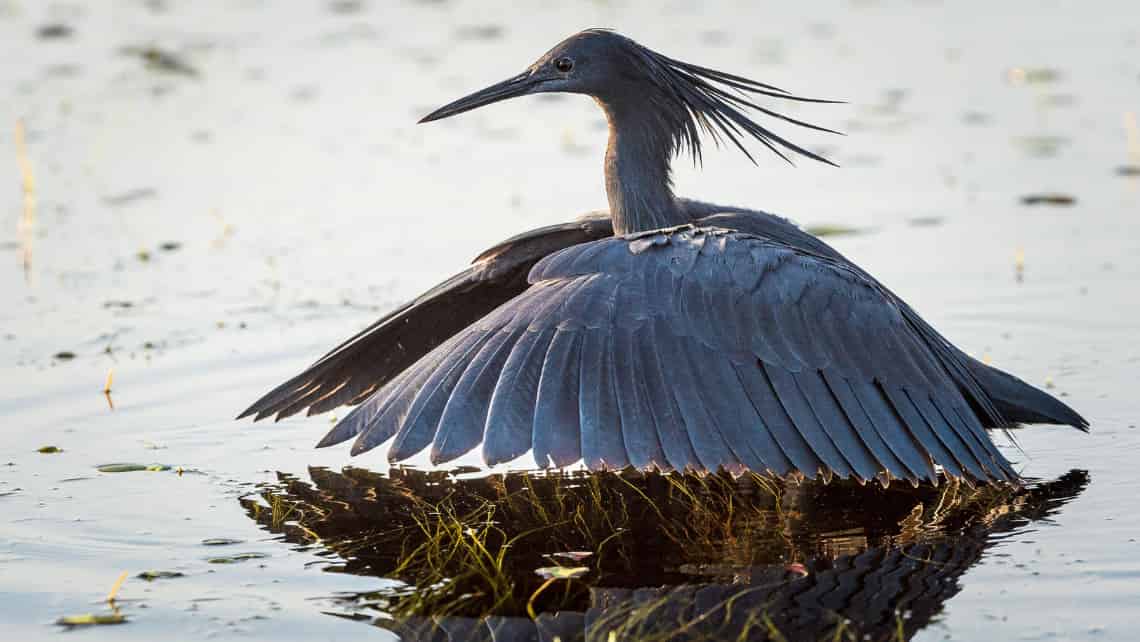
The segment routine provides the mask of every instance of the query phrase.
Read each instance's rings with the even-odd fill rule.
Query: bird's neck
[[[653,109],[652,105],[599,101],[609,121],[609,140],[605,158],[605,182],[614,232],[619,235],[664,228],[682,224],[687,222],[672,192],[670,165],[672,154],[669,134],[650,113]]]

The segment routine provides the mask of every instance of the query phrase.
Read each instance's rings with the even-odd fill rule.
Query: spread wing
[[[306,410],[311,416],[347,404],[358,404],[432,349],[526,289],[526,274],[540,258],[569,246],[612,236],[612,225],[607,213],[598,211],[571,222],[543,227],[512,237],[481,253],[469,268],[447,280],[408,304],[402,305],[329,352],[299,374],[268,392],[237,417],[254,416],[256,421],[274,415],[279,420]],[[693,220],[714,215],[709,224],[741,229],[828,256],[840,257],[831,247],[782,218],[766,213],[681,199],[680,204]]]
[[[415,300],[393,311],[332,350],[301,373],[275,388],[245,410],[238,418],[254,415],[258,420],[275,414],[278,420],[308,409],[308,414],[317,414],[345,404],[356,404],[381,387],[434,348],[526,288],[526,274],[539,259],[563,247],[610,236],[613,232],[607,213],[599,213],[571,222],[540,228],[511,238],[482,253],[469,268],[438,285]]]
[[[356,437],[353,454],[363,453],[395,437],[388,456],[396,462],[430,447],[433,463],[447,462],[479,446],[489,465],[512,460],[530,449],[539,465],[568,465],[580,459],[591,469],[634,467],[685,470],[741,469],[867,479],[889,477],[935,481],[935,463],[954,476],[983,480],[1012,480],[1018,477],[991,441],[928,338],[874,281],[836,261],[770,239],[724,229],[686,227],[633,237],[613,238],[572,246],[544,258],[529,272],[530,287],[412,364],[343,419],[321,442],[322,447]]]

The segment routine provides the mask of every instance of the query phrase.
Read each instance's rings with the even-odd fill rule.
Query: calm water
[[[69,632],[90,639],[336,639],[416,637],[421,620],[383,616],[407,585],[430,576],[398,571],[400,550],[356,535],[419,524],[384,501],[396,481],[410,497],[431,498],[439,484],[501,507],[491,481],[422,479],[407,471],[388,478],[382,452],[350,461],[346,449],[311,450],[329,424],[328,416],[249,426],[229,420],[254,398],[387,309],[425,289],[504,236],[604,206],[600,166],[605,126],[591,101],[566,96],[516,101],[429,126],[413,125],[428,109],[516,72],[562,37],[587,26],[611,26],[676,57],[741,73],[802,93],[849,100],[848,106],[802,106],[792,113],[847,131],[846,138],[808,135],[800,139],[832,155],[844,169],[763,160],[757,169],[733,153],[709,153],[702,172],[679,163],[676,186],[683,195],[780,212],[808,225],[845,226],[863,233],[828,239],[903,296],[960,346],[1062,396],[1092,421],[1092,434],[1045,426],[1022,431],[1006,452],[1035,483],[1027,494],[975,498],[851,488],[729,489],[752,499],[755,516],[682,548],[676,538],[615,538],[627,555],[583,561],[590,573],[541,594],[538,611],[557,604],[579,624],[652,599],[733,627],[714,607],[742,588],[763,586],[774,624],[791,634],[816,635],[802,623],[837,614],[883,638],[903,607],[903,634],[919,640],[1132,640],[1140,620],[1140,518],[1136,510],[1140,353],[1140,181],[1121,168],[1140,164],[1140,13],[1131,3],[859,1],[755,8],[754,3],[544,3],[523,7],[472,2],[0,2],[1,176],[8,178],[0,246],[0,615],[8,639],[57,637],[59,616],[107,612],[102,600],[124,571],[118,604],[130,623]],[[544,555],[601,543],[571,531],[561,539],[539,538],[508,570],[523,595],[487,609],[503,617],[523,615]],[[847,592],[826,588],[874,579],[915,558],[907,576],[946,590]],[[478,600],[455,610],[458,625],[533,635],[530,619],[481,620]],[[172,470],[103,474],[95,467],[112,462],[170,465]],[[1070,205],[1024,205],[1023,196],[1071,196]],[[771,497],[790,498],[796,513],[781,523]],[[647,522],[634,510],[611,524],[613,532]],[[183,576],[146,582],[135,574],[170,570]],[[113,410],[102,392],[111,371]],[[11,133],[23,122],[23,154]],[[211,537],[241,542],[208,547]]]

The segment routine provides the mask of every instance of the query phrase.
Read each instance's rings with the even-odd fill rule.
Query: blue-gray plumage
[[[701,134],[730,141],[752,159],[742,141],[753,138],[784,159],[791,153],[830,163],[749,119],[747,109],[819,131],[831,131],[781,115],[754,102],[754,96],[817,103],[751,80],[667,58],[609,30],[587,30],[559,44],[520,75],[442,107],[422,120],[437,120],[504,99],[546,91],[591,95],[605,112],[610,128],[604,169],[609,211],[524,233],[487,250],[466,270],[376,322],[255,403],[242,416],[283,418],[307,408],[310,415],[345,404],[358,405],[317,445],[326,447],[355,437],[354,456],[392,440],[388,458],[396,462],[429,448],[434,464],[452,460],[481,445],[487,464],[507,462],[530,450],[538,466],[567,466],[581,459],[590,469],[753,470],[778,474],[937,482],[936,465],[952,476],[991,482],[1019,479],[985,431],[1025,423],[1060,423],[1086,430],[1088,423],[1064,403],[1014,377],[978,362],[951,345],[892,292],[818,238],[769,213],[675,198],[669,164],[683,150],[700,159]]]

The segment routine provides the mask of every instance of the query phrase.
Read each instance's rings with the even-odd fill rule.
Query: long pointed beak
[[[529,72],[525,72],[450,103],[441,107],[422,118],[418,123],[425,123],[449,117],[490,104],[530,93],[540,82]]]

